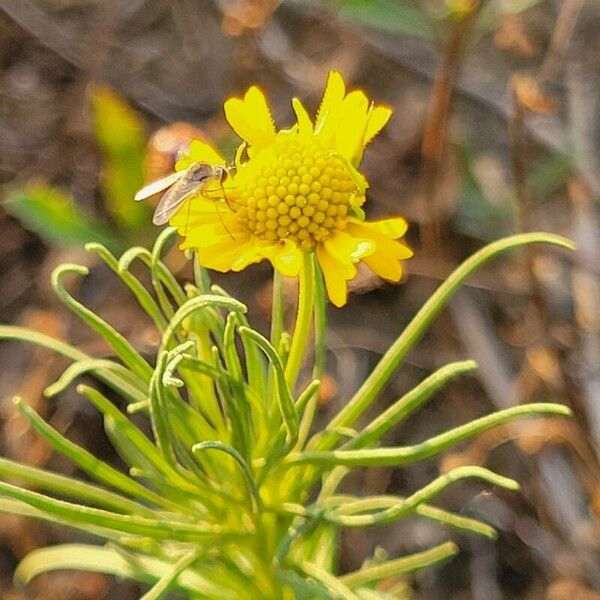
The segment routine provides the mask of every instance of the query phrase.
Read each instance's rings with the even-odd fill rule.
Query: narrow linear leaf
[[[423,335],[431,323],[446,305],[455,292],[469,276],[482,267],[493,258],[504,252],[532,243],[546,243],[569,249],[575,248],[572,241],[560,236],[537,232],[512,236],[489,244],[477,252],[460,265],[437,289],[429,298],[384,355],[371,373],[365,380],[358,391],[331,422],[330,428],[351,427],[373,402],[388,381],[408,352]],[[323,439],[320,444],[320,449],[331,448],[337,438],[334,434]]]
[[[552,414],[562,416],[569,416],[571,412],[569,408],[563,405],[550,403],[534,403],[509,408],[480,418],[431,438],[416,445],[394,448],[385,448],[354,450],[344,450],[317,452],[290,455],[286,460],[291,463],[296,464],[305,463],[349,466],[353,467],[364,466],[397,466],[425,459],[432,456],[453,445],[498,425],[519,417]]]
[[[85,395],[102,414],[113,419],[120,435],[126,437],[153,466],[156,470],[163,474],[165,478],[183,492],[197,493],[197,488],[191,485],[165,461],[154,444],[147,438],[145,434],[141,431],[102,394],[93,388],[81,384],[77,389],[78,393]]]
[[[304,573],[315,580],[328,590],[336,600],[361,600],[358,596],[338,578],[313,563],[305,561],[298,566]]]
[[[124,513],[140,514],[150,517],[154,512],[145,506],[100,487],[72,478],[15,462],[4,458],[0,458],[0,477],[12,479],[60,495],[81,501],[89,502],[93,505]]]
[[[86,450],[78,446],[64,437],[49,425],[32,409],[17,398],[14,401],[19,411],[35,430],[56,450],[68,458],[84,471],[94,478],[124,493],[147,501],[154,505],[178,510],[179,506],[152,492],[96,457]]]
[[[98,333],[113,349],[119,358],[135,373],[145,381],[149,380],[152,374],[152,368],[136,351],[126,338],[119,333],[111,326],[100,318],[92,311],[76,300],[67,292],[62,283],[62,276],[68,273],[74,273],[84,276],[89,272],[87,268],[79,265],[71,264],[63,264],[56,268],[51,275],[51,284],[58,297],[81,319],[92,329]]]
[[[335,522],[345,527],[363,527],[390,522],[398,519],[413,511],[420,505],[431,500],[453,483],[460,480],[470,478],[477,478],[494,485],[508,489],[515,490],[519,488],[519,484],[513,480],[499,475],[487,469],[480,467],[469,466],[456,468],[437,478],[407,498],[400,501],[394,506],[366,514],[355,514],[370,510],[371,506],[369,499],[362,500],[344,505],[335,510],[325,512],[325,517],[330,521]]]
[[[106,247],[100,244],[94,243],[88,243],[84,246],[86,251],[98,255],[113,272],[120,278],[133,294],[141,307],[152,320],[158,330],[162,332],[166,327],[166,321],[159,307],[152,296],[142,283],[126,269],[120,269],[118,261]]]
[[[161,600],[177,582],[177,580],[182,573],[198,559],[201,554],[200,550],[194,550],[181,557],[172,567],[171,572],[162,576],[152,588],[139,599],[141,600]]]
[[[198,542],[212,540],[218,540],[223,541],[228,538],[239,537],[242,532],[227,530],[218,525],[203,525],[167,520],[152,519],[133,515],[124,515],[55,499],[8,484],[0,482],[0,495],[26,503],[65,523],[86,523],[90,525],[107,529],[127,535],[136,535],[148,537],[157,540],[171,540],[183,542]]]
[[[152,584],[172,572],[172,565],[155,558],[136,556],[135,561],[129,561],[113,549],[105,548],[82,544],[65,544],[33,551],[21,561],[15,573],[16,580],[26,584],[42,573],[59,570],[81,570],[109,574],[120,578],[134,580]],[[207,598],[223,598],[223,600],[236,600],[236,596],[221,586],[215,584],[195,571],[185,570],[177,577],[177,584],[180,589],[192,594],[199,594]]]
[[[104,372],[119,379],[119,389],[124,396],[131,402],[139,402],[145,400],[147,393],[147,384],[134,373],[122,365],[106,359],[101,359],[91,358],[74,363],[67,368],[60,377],[60,378],[44,390],[44,396],[51,398],[61,393],[77,379],[84,374],[89,373],[96,375],[100,372]]]
[[[387,578],[410,572],[439,563],[448,559],[457,554],[459,550],[457,546],[451,542],[446,542],[428,550],[408,556],[389,561],[369,567],[365,567],[358,571],[340,577],[340,581],[347,586],[351,588],[355,588],[359,586],[377,582]]]
[[[250,498],[252,502],[254,512],[258,513],[262,508],[262,503],[259,492],[255,483],[251,468],[236,449],[219,441],[214,440],[210,440],[195,444],[192,448],[192,452],[197,453],[211,449],[223,452],[231,456],[239,467],[241,471],[247,486]]]
[[[277,353],[271,344],[261,335],[257,332],[249,328],[244,327],[240,327],[239,332],[242,337],[247,337],[253,341],[265,354],[273,366],[275,370],[279,408],[288,433],[288,444],[291,445],[295,444],[298,438],[298,429],[299,427],[298,418],[292,397],[286,381],[286,378],[282,363]]]
[[[354,449],[366,447],[377,441],[391,429],[430,399],[440,389],[457,376],[475,369],[477,365],[476,361],[469,360],[449,364],[441,368],[427,378],[394,403],[370,423],[353,439],[344,445],[343,449]]]

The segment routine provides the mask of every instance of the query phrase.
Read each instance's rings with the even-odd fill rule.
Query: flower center
[[[288,239],[294,241],[305,251],[312,251],[318,242],[324,241],[336,229],[344,229],[352,199],[357,193],[357,186],[341,159],[323,148],[313,139],[308,141],[280,132],[271,151],[257,154],[251,158],[235,176],[233,183],[239,205],[238,216],[252,234],[261,239],[272,242]]]

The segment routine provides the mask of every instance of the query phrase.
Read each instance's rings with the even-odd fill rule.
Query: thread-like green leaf
[[[154,512],[147,507],[125,497],[97,486],[69,477],[22,464],[0,457],[0,477],[18,481],[60,495],[79,501],[87,502],[93,505],[119,512],[151,516]]]
[[[0,481],[0,495],[26,503],[47,514],[50,518],[55,517],[63,523],[87,523],[93,526],[100,527],[127,535],[134,535],[147,537],[157,540],[170,540],[183,542],[224,541],[229,538],[238,537],[245,534],[239,531],[228,531],[219,525],[187,523],[165,518],[148,518],[129,514],[125,515],[54,499],[44,495],[17,487]]]
[[[175,586],[180,575],[200,557],[201,551],[197,550],[193,550],[184,555],[172,566],[171,571],[162,576],[150,590],[139,599],[141,600],[160,600]]]
[[[429,501],[447,488],[451,484],[462,479],[471,478],[477,478],[497,486],[514,490],[518,489],[519,485],[516,481],[499,475],[485,468],[473,466],[465,466],[456,468],[437,478],[407,498],[399,501],[396,505],[378,510],[373,511],[373,502],[368,498],[351,503],[347,503],[337,508],[325,513],[325,519],[337,523],[345,527],[363,527],[390,522],[398,519],[413,511],[420,505]]]
[[[286,381],[285,373],[280,359],[277,353],[271,344],[261,335],[257,332],[247,327],[240,327],[239,332],[241,336],[250,338],[265,354],[275,369],[278,402],[281,415],[288,433],[288,443],[290,446],[296,443],[298,436],[298,429],[299,427],[298,418],[292,397]]]
[[[105,263],[124,283],[136,298],[140,306],[152,320],[159,331],[164,331],[166,325],[166,321],[159,307],[149,292],[141,282],[126,269],[120,269],[118,261],[106,247],[101,244],[95,243],[88,243],[84,246],[86,251],[98,255]]]
[[[538,232],[516,235],[491,243],[474,254],[464,262],[437,288],[387,351],[353,397],[340,411],[330,424],[330,428],[351,427],[373,402],[383,388],[408,352],[423,335],[431,323],[446,305],[455,292],[467,278],[499,254],[531,243],[546,243],[573,250],[574,244],[569,240],[560,236]],[[327,449],[332,447],[337,439],[335,435],[324,436],[319,445],[319,449]]]
[[[451,542],[446,542],[428,550],[408,556],[388,561],[368,567],[364,567],[360,570],[340,577],[340,581],[345,585],[353,589],[368,584],[377,582],[387,578],[410,572],[439,563],[448,559],[457,554],[459,550],[457,546]]]
[[[389,408],[379,415],[353,438],[342,447],[346,449],[356,449],[368,446],[381,439],[382,436],[430,399],[436,392],[454,378],[477,367],[477,362],[469,360],[449,364],[439,369],[390,406]]]
[[[154,444],[107,398],[97,390],[81,384],[77,389],[78,393],[85,395],[105,417],[109,417],[114,421],[119,437],[129,441],[153,468],[162,474],[166,480],[183,493],[187,492],[197,494],[198,490],[173,468],[169,464],[162,456]]]
[[[241,471],[248,489],[249,495],[252,502],[254,512],[258,513],[262,508],[262,504],[259,492],[256,486],[251,468],[238,451],[234,448],[216,440],[209,440],[194,445],[191,450],[196,454],[211,449],[221,451],[231,456],[239,467]]]
[[[430,457],[453,445],[489,429],[518,417],[551,414],[563,416],[568,416],[572,413],[569,408],[563,405],[550,403],[533,403],[514,407],[490,414],[411,446],[400,447],[354,450],[344,450],[317,452],[311,452],[289,455],[286,460],[292,464],[309,463],[314,464],[341,465],[354,467],[363,466],[397,466],[410,463]]]
[[[96,375],[100,372],[104,372],[118,378],[119,382],[118,388],[122,395],[127,398],[130,402],[139,402],[144,400],[147,395],[147,384],[134,373],[122,365],[106,359],[89,358],[72,364],[64,371],[60,378],[44,390],[45,397],[52,397],[61,393],[77,379],[84,374],[89,373]]]
[[[178,510],[179,506],[154,493],[102,461],[86,450],[78,446],[64,437],[39,417],[36,412],[17,398],[14,401],[19,411],[36,431],[54,448],[72,461],[84,471],[97,480],[106,484],[123,493],[146,501],[157,506],[163,506],[172,510]]]
[[[75,273],[83,276],[88,274],[88,268],[73,264],[64,264],[57,267],[51,275],[51,284],[58,297],[83,321],[92,329],[98,333],[111,347],[123,362],[135,373],[145,381],[149,380],[152,374],[152,368],[136,351],[126,338],[119,333],[111,326],[99,317],[92,311],[77,301],[67,292],[62,283],[62,276],[68,273]]]
[[[305,561],[298,565],[302,572],[314,579],[319,583],[337,600],[361,600],[358,596],[338,578],[328,572],[315,564]]]
[[[152,584],[172,572],[173,565],[155,558],[136,555],[134,560],[129,561],[121,554],[113,549],[105,548],[82,544],[65,544],[33,551],[21,561],[15,573],[16,580],[26,584],[42,573],[59,570],[81,570],[102,573]],[[203,598],[223,598],[223,600],[236,600],[236,596],[221,586],[212,582],[195,571],[187,569],[177,576],[177,586],[188,593],[198,594]]]

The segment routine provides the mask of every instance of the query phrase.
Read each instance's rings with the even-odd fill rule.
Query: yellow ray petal
[[[329,298],[334,305],[341,308],[347,302],[347,285],[338,261],[331,257],[323,245],[318,245],[316,251],[317,255],[317,259],[324,277],[326,287]]]
[[[367,124],[368,98],[360,91],[354,91],[347,95],[342,104],[341,115],[338,126],[335,133],[335,145],[339,153],[347,159],[351,164],[357,164],[359,158],[362,157],[363,145]]]
[[[275,269],[285,276],[290,277],[296,277],[299,273],[302,263],[302,257],[301,252],[295,243],[290,240],[284,240],[279,244],[275,244],[265,247],[263,251],[265,255],[269,258]]]
[[[206,267],[212,269],[222,272],[230,271],[238,258],[248,250],[250,243],[250,238],[248,237],[244,240],[234,239],[230,236],[222,238],[214,244],[204,247],[198,250],[198,256],[201,264]],[[187,238],[181,247],[184,248],[190,247]]]
[[[305,136],[313,134],[313,125],[311,120],[305,108],[299,99],[293,97],[292,101],[292,105],[297,118],[298,132],[300,136]]]
[[[243,100],[238,98],[230,98],[224,104],[224,109],[227,120],[236,133],[251,146],[258,148],[268,146],[273,140],[275,136],[275,128],[272,116],[264,95],[258,87],[252,86],[246,93]]]
[[[244,101],[246,117],[251,123],[254,128],[262,133],[269,141],[274,137],[276,130],[273,117],[264,94],[257,86],[252,86],[247,91],[244,97]]]
[[[363,145],[366,146],[383,128],[389,120],[392,114],[392,109],[386,106],[375,106],[370,109],[368,116],[368,120]]]
[[[376,221],[370,221],[363,223],[368,227],[374,229],[380,233],[390,238],[395,239],[402,237],[406,233],[408,226],[407,221],[401,217],[395,217],[393,218],[389,218]]]
[[[368,267],[382,278],[392,281],[398,281],[401,279],[403,270],[401,262],[390,258],[385,252],[377,251],[375,253],[364,258],[363,261]]]
[[[215,150],[208,144],[200,140],[192,140],[187,150],[182,152],[175,165],[175,170],[180,171],[188,168],[193,164],[200,162],[204,162],[213,165],[225,165],[225,159]]]
[[[249,243],[233,262],[231,268],[233,271],[238,272],[244,269],[251,264],[260,262],[266,258],[262,248],[253,243]]]
[[[347,230],[353,235],[370,239],[375,243],[378,252],[380,251],[389,256],[390,260],[404,260],[410,258],[413,254],[412,250],[402,243],[390,238],[378,231],[376,227],[369,227],[369,223],[363,223],[353,220],[348,222],[347,226]]]
[[[321,104],[316,117],[315,126],[315,133],[324,139],[332,139],[340,120],[342,104],[345,94],[345,83],[340,73],[332,70],[329,74]]]
[[[364,257],[374,253],[376,249],[375,244],[372,240],[362,237],[355,237],[344,231],[337,231],[324,242],[327,252],[340,263],[346,265],[344,274],[347,280],[356,275],[356,269],[352,266]]]
[[[205,248],[221,241],[231,240],[233,242],[237,242],[248,237],[246,233],[239,230],[234,232],[233,222],[228,225],[222,220],[211,222],[207,222],[203,219],[193,220],[188,220],[182,219],[176,224],[172,222],[173,225],[177,227],[179,233],[186,238],[184,243],[186,248]]]

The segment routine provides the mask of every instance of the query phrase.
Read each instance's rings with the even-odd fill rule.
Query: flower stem
[[[279,348],[282,333],[284,328],[283,321],[283,288],[281,275],[275,270],[273,274],[273,294],[272,305],[271,328],[271,343],[275,348]]]
[[[296,383],[302,362],[305,355],[307,343],[310,333],[314,307],[315,297],[315,270],[313,253],[303,253],[303,265],[300,272],[299,281],[298,312],[290,349],[290,352],[285,371],[286,381],[291,390]]]

